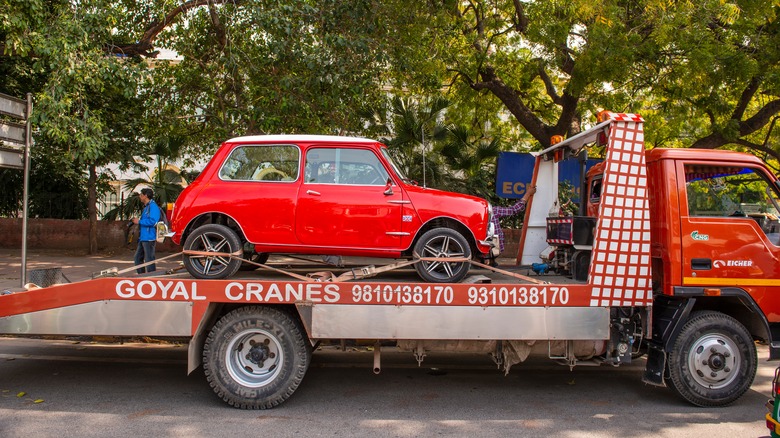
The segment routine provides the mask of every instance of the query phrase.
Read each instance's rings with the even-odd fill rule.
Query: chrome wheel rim
[[[446,258],[465,257],[465,250],[458,240],[448,235],[441,235],[428,240],[424,246],[422,257],[429,258]],[[423,267],[427,273],[436,278],[443,279],[448,279],[454,277],[456,273],[463,269],[464,262],[422,261]]]
[[[211,276],[217,275],[226,270],[231,259],[227,256],[190,255],[189,258],[194,268],[200,273],[204,275]],[[196,239],[188,250],[221,253],[230,253],[231,249],[228,240],[221,233],[213,232],[205,232]]]

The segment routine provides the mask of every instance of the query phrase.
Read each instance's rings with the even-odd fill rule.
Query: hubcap
[[[738,377],[738,367],[742,358],[737,345],[732,339],[718,334],[709,334],[697,340],[692,347],[688,356],[688,365],[692,372],[692,377],[698,384],[711,389],[719,389],[727,386]]]
[[[196,251],[202,251],[220,253],[229,253],[231,249],[228,241],[222,234],[214,232],[207,232],[198,237],[193,243],[189,249]],[[230,261],[230,257],[218,256],[193,255],[188,257],[192,260],[194,268],[204,275],[217,275],[226,269]]]
[[[457,240],[445,235],[435,237],[429,240],[424,247],[422,257],[440,258],[465,257],[465,250]],[[448,262],[429,261],[422,262],[425,270],[430,274],[435,277],[444,279],[453,277],[455,272],[457,272],[461,269],[464,262]]]
[[[227,348],[225,358],[230,376],[241,385],[254,388],[263,386],[273,381],[279,373],[284,359],[281,347],[276,338],[264,330],[253,329],[245,331],[234,337]]]

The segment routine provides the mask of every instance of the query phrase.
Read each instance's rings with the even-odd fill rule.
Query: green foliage
[[[52,155],[40,148],[33,148],[31,159],[31,168],[29,183],[28,217],[67,219],[85,219],[87,215],[87,201],[85,189],[85,176],[73,162],[65,155]],[[23,205],[23,172],[18,169],[12,169],[0,168],[0,186],[5,187],[0,197],[0,217],[21,217]]]

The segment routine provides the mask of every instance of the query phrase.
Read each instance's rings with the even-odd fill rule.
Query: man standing
[[[161,220],[161,211],[154,201],[154,193],[152,189],[148,188],[143,188],[139,194],[139,198],[144,205],[140,218],[133,218],[132,223],[140,225],[140,230],[137,249],[134,260],[135,265],[151,262],[155,260],[155,249],[157,233],[156,230],[156,224]],[[153,272],[157,268],[154,264],[136,269],[138,274]]]

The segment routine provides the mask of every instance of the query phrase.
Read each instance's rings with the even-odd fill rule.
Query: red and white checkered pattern
[[[595,236],[588,282],[593,285],[590,306],[644,306],[652,304],[652,293],[650,263],[650,234],[647,185],[642,118],[638,115],[610,113],[610,118],[615,121],[610,126],[610,132],[606,155],[607,164],[605,168],[597,228],[598,232]]]

